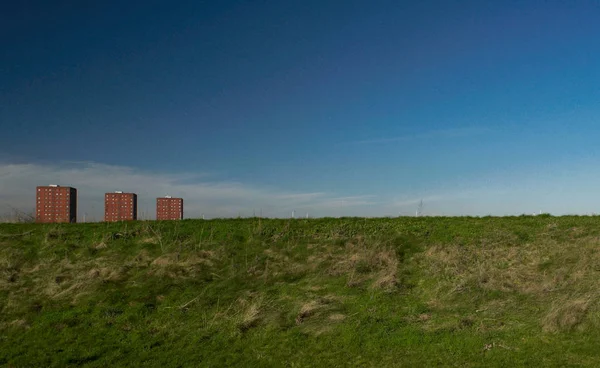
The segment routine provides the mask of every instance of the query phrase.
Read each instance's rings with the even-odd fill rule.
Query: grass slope
[[[274,220],[248,219],[200,221],[32,225],[0,224],[0,365],[57,367],[68,366],[348,366],[599,366],[600,311],[600,230],[598,217],[535,217]]]

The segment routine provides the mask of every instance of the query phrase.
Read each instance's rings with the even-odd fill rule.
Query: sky
[[[78,188],[80,219],[102,220],[103,193],[120,190],[138,193],[140,217],[154,219],[155,198],[166,194],[185,198],[185,217],[290,216],[385,216],[414,215],[422,199],[424,215],[513,215],[525,213],[586,214],[600,212],[600,144],[600,4],[596,1],[311,1],[106,1],[22,1],[3,4],[0,18],[0,214],[15,208],[29,213],[34,207],[36,185],[56,184]]]

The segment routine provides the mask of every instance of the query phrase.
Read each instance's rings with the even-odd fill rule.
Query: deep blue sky
[[[583,162],[593,166],[600,161],[600,4],[596,1],[304,1],[138,1],[13,1],[0,9],[0,158],[7,163],[55,164],[70,161],[93,162],[158,173],[198,173],[219,181],[297,192],[321,192],[344,196],[379,196],[383,202],[465,189],[478,190],[492,184],[522,190],[516,178],[540,173],[553,180],[553,173]],[[494,214],[494,207],[464,210]],[[577,191],[565,181],[561,191]]]

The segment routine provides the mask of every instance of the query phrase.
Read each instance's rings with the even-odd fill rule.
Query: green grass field
[[[600,217],[525,217],[273,220],[249,219],[167,222],[100,223],[53,225],[31,224],[0,224],[0,367],[120,366],[362,366],[600,366]]]

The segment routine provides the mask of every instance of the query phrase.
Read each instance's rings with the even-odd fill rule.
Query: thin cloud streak
[[[544,212],[555,214],[587,214],[600,212],[600,199],[596,194],[600,175],[593,169],[599,165],[594,159],[589,162],[570,163],[567,168],[561,163],[529,171],[505,171],[486,177],[409,192],[382,193],[377,195],[343,195],[318,191],[296,192],[280,188],[252,186],[237,182],[198,180],[190,181],[191,173],[178,174],[150,172],[127,167],[90,163],[48,165],[44,164],[0,164],[0,215],[7,213],[11,207],[26,211],[33,211],[35,203],[35,186],[51,184],[70,185],[77,188],[79,200],[78,213],[80,221],[84,215],[88,221],[101,221],[103,216],[103,193],[115,190],[132,191],[139,195],[139,214],[142,219],[153,219],[155,214],[155,199],[166,194],[184,197],[185,218],[199,218],[230,217],[260,215],[264,217],[290,217],[293,210],[297,216],[323,217],[356,216],[366,217],[387,216],[413,216],[423,199],[423,215],[513,215]]]
[[[388,143],[397,142],[405,142],[417,140],[427,139],[444,138],[448,139],[466,137],[487,134],[493,131],[493,129],[481,127],[467,127],[463,128],[459,128],[436,130],[426,132],[418,134],[400,136],[385,138],[379,138],[354,141],[346,143],[347,144],[363,145]]]
[[[185,217],[229,217],[257,215],[261,213],[266,217],[289,217],[290,212],[295,209],[310,212],[312,216],[343,216],[345,209],[369,205],[371,196],[361,196],[347,197],[321,192],[298,193],[276,188],[249,186],[239,182],[211,181],[190,181],[198,175],[188,173],[178,174],[148,172],[129,167],[86,162],[53,165],[39,164],[0,164],[0,213],[12,207],[31,212],[34,207],[35,186],[39,185],[56,184],[76,187],[78,191],[78,216],[81,221],[85,213],[86,220],[99,221],[103,216],[103,193],[117,190],[138,193],[138,214],[143,219],[153,219],[155,214],[155,198],[169,194],[169,195],[184,197]]]

